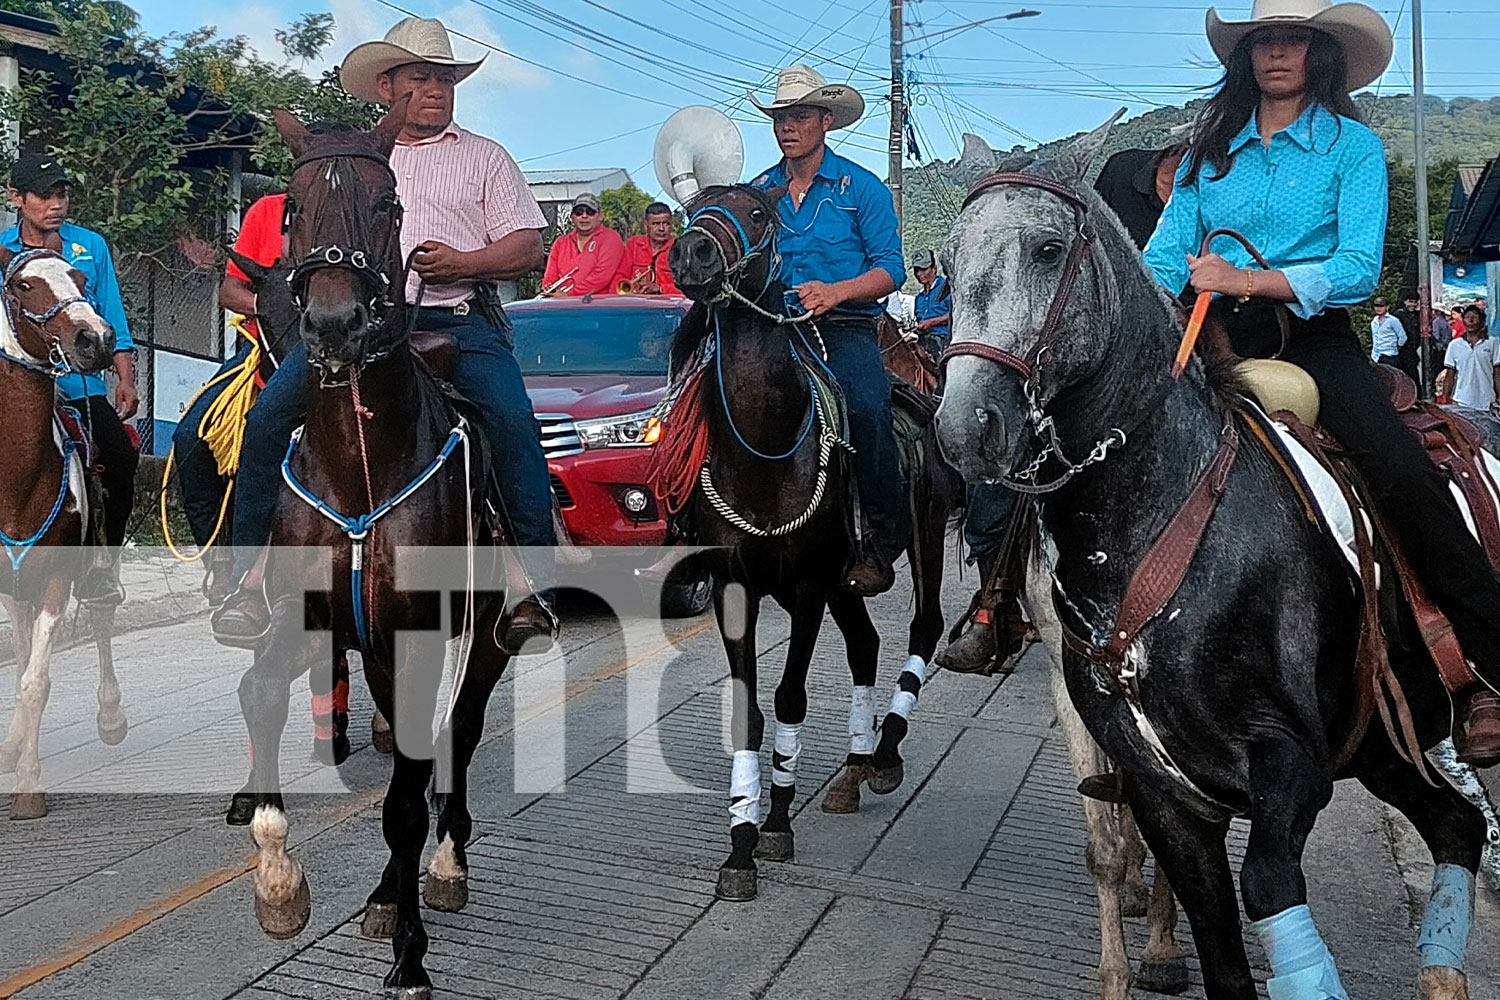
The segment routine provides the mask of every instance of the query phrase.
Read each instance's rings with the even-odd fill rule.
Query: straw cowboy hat
[[[762,104],[752,94],[749,99],[755,107],[770,117],[777,110],[798,106],[813,106],[826,109],[833,114],[833,129],[842,129],[854,124],[863,114],[865,107],[864,99],[856,89],[844,84],[831,84],[817,71],[805,65],[794,65],[782,69],[779,73],[773,100],[768,104]]]
[[[1333,3],[1328,0],[1255,0],[1250,21],[1226,21],[1220,18],[1216,8],[1209,8],[1206,19],[1207,37],[1221,62],[1227,64],[1232,52],[1245,37],[1258,29],[1269,26],[1297,24],[1326,33],[1341,45],[1347,62],[1347,88],[1351,93],[1374,82],[1387,68],[1392,58],[1394,44],[1390,27],[1379,13],[1365,4],[1353,2]]]
[[[447,30],[440,20],[414,17],[407,17],[390,29],[383,40],[359,44],[347,55],[340,69],[340,79],[344,88],[352,97],[371,102],[381,102],[378,85],[379,76],[400,66],[421,63],[453,67],[460,82],[479,68],[483,61],[464,61],[455,59]]]

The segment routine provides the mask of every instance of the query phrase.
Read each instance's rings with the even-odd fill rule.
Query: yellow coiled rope
[[[219,474],[229,479],[220,508],[217,522],[211,536],[196,553],[187,556],[178,550],[171,537],[167,513],[167,489],[174,463],[175,445],[169,453],[165,466],[159,502],[161,526],[167,547],[178,560],[188,562],[201,560],[214,545],[223,527],[237,474],[247,415],[257,396],[256,376],[261,358],[260,345],[244,330],[244,317],[234,316],[229,322],[252,343],[252,349],[242,364],[219,374],[203,386],[189,403],[189,409],[206,391],[225,383],[224,389],[206,410],[197,430],[197,437],[209,447],[216,460]]]

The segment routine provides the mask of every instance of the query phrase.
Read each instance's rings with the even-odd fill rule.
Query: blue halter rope
[[[40,528],[26,539],[15,539],[0,529],[0,542],[11,565],[13,577],[13,597],[20,599],[21,595],[20,571],[24,558],[39,541],[45,536],[55,523],[62,510],[68,494],[70,460],[76,446],[72,439],[64,435],[62,449],[62,473],[58,494],[50,511]]]
[[[441,450],[425,470],[394,496],[369,513],[350,517],[335,510],[296,479],[291,467],[292,458],[304,430],[300,426],[293,432],[281,467],[283,479],[295,495],[331,521],[348,536],[351,542],[351,601],[357,637],[362,653],[368,649],[368,633],[363,592],[363,559],[364,547],[377,522],[414,494],[439,472],[461,441],[467,447],[467,423],[461,416]]]

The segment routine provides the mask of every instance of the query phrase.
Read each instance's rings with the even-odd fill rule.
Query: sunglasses
[[[581,216],[591,216],[599,214],[597,210],[583,206],[575,206],[572,210],[572,216],[576,217]]]

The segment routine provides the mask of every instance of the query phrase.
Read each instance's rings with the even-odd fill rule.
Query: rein
[[[27,539],[15,539],[0,529],[0,543],[11,566],[13,578],[12,597],[21,600],[21,568],[24,558],[51,529],[61,513],[68,494],[70,462],[77,446],[66,433],[62,437],[62,471],[58,494],[42,525]]]

